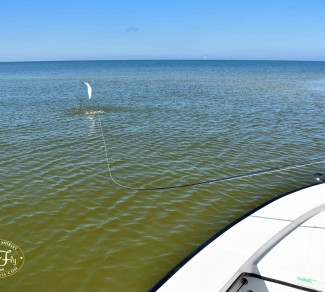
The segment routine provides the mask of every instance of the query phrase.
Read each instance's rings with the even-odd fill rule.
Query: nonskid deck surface
[[[220,235],[192,258],[160,286],[153,290],[165,291],[284,291],[325,291],[325,184],[321,184],[302,189],[275,200],[245,218]],[[248,282],[255,283],[254,289],[246,285],[241,287],[237,285],[235,290],[230,289],[243,273],[249,273],[273,280],[268,281],[255,277],[251,277]],[[284,285],[278,283],[288,283]]]

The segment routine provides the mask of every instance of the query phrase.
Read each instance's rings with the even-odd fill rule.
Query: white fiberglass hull
[[[259,292],[270,291],[274,292],[289,291],[325,291],[325,184],[314,185],[280,197],[251,212],[243,218],[238,220],[216,235],[200,248],[176,267],[151,290],[155,291],[164,292],[200,291],[223,291],[236,292],[251,291]]]

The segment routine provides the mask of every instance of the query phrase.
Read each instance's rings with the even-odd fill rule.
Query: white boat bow
[[[175,291],[180,292],[201,291],[258,292],[270,291],[274,292],[301,291],[325,291],[325,184],[318,184],[279,197],[259,207],[217,234],[211,239],[176,267],[152,289],[152,291],[167,292]]]

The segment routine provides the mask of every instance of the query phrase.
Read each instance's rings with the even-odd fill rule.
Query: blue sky
[[[100,60],[137,59],[201,59],[206,55],[208,59],[257,60],[325,60],[325,0],[229,0],[225,1],[215,0],[194,1],[190,0],[168,0],[160,1],[139,0],[135,1],[127,0],[112,1],[106,0],[79,1],[71,0],[44,1],[36,0],[0,0],[0,61],[61,60]]]

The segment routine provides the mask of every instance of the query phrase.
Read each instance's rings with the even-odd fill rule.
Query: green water
[[[107,146],[108,158],[114,178],[120,183],[132,188],[153,187],[187,184],[285,165],[324,156],[325,62],[171,61],[99,61],[95,62],[62,62],[0,63],[0,100],[1,104],[0,159],[0,238],[14,242],[24,251],[26,260],[23,268],[13,276],[0,279],[1,291],[144,291],[149,289],[177,263],[216,232],[243,214],[262,203],[285,192],[314,183],[313,174],[324,170],[324,163],[244,179],[194,187],[154,191],[137,191],[120,188],[113,183],[109,176],[99,118]],[[93,99],[87,100],[85,87],[79,81],[89,81],[93,87]]]

